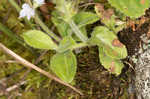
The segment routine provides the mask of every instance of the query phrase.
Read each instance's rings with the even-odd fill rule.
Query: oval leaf
[[[24,33],[23,33],[22,37],[23,37],[26,43],[35,48],[44,49],[56,49],[57,47],[57,46],[48,35],[47,35],[41,31],[37,30],[32,30],[28,31]]]
[[[99,20],[99,16],[98,18],[97,14],[89,12],[82,12],[84,11],[80,12],[73,17],[74,20],[76,24],[80,27],[87,26],[85,25],[91,24]]]
[[[105,50],[104,50],[108,56],[109,56],[116,59],[121,59],[126,57],[127,55],[127,50],[125,46],[119,41],[116,35],[117,34],[115,34],[112,32],[108,30],[108,28],[101,26],[99,26],[95,28],[92,34],[91,42],[103,47],[104,47]]]
[[[141,16],[146,12],[144,11],[150,7],[150,0],[108,0],[111,5],[123,13],[127,16],[130,16],[132,18],[137,18]]]
[[[66,82],[69,83],[73,80],[76,73],[77,63],[75,55],[70,51],[69,51],[62,53],[58,53],[52,57],[51,62],[51,66],[50,66],[52,71],[61,79]]]
[[[124,66],[122,62],[120,60],[114,59],[106,55],[104,51],[103,47],[99,47],[99,56],[101,64],[105,67],[104,68],[111,72],[113,74],[119,75],[121,72]]]
[[[70,31],[71,31],[69,25],[65,22],[64,21],[59,19],[58,17],[60,17],[56,14],[55,16],[54,12],[55,14],[55,11],[53,11],[53,15],[51,19],[53,23],[56,27],[60,35],[63,37],[67,36]]]

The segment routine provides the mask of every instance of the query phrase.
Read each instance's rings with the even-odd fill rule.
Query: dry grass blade
[[[76,92],[80,94],[81,95],[83,95],[83,93],[79,91],[79,90],[67,83],[52,75],[48,72],[45,71],[33,64],[24,59],[12,51],[6,47],[1,43],[0,44],[0,50],[1,50],[5,53],[6,53],[18,61],[18,62],[26,67],[33,69],[46,76],[49,78],[54,80],[59,83],[64,85],[72,89]]]

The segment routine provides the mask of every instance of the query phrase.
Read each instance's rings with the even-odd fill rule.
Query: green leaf
[[[73,19],[75,22],[77,24],[84,35],[87,36],[86,28],[85,26],[89,24],[91,24],[99,20],[99,18],[96,14],[88,12],[80,12],[74,16]],[[68,36],[72,31],[69,25],[70,24],[68,24],[64,21],[61,19],[61,17],[57,11],[53,11],[52,16],[52,21],[55,25],[56,26],[59,33],[62,37]],[[74,35],[73,34],[73,38],[78,41],[81,41]]]
[[[71,83],[74,78],[75,74],[76,74],[77,64],[76,58],[74,54],[73,55],[72,51],[69,50],[69,51],[62,53],[58,53],[53,56],[51,60],[51,66],[50,66],[52,71],[56,74],[59,78],[68,83]]]
[[[22,37],[23,37],[26,43],[35,48],[44,49],[51,49],[55,50],[57,47],[57,46],[48,35],[47,35],[41,31],[37,30],[30,30],[28,31],[24,33],[23,33]]]
[[[53,11],[52,14],[52,18],[51,19],[53,23],[56,27],[60,35],[63,37],[67,36],[70,32],[71,34],[71,29],[69,25],[70,24],[68,24],[63,20],[62,19],[62,18],[57,11]]]
[[[122,44],[118,39],[115,33],[112,32],[107,28],[103,26],[99,26],[95,28],[92,34],[92,38],[91,38],[90,42],[100,46],[103,47],[104,47],[105,50],[104,50],[108,56],[109,56],[116,59],[121,59],[126,57],[127,55],[127,50],[125,46],[125,45]]]
[[[146,8],[147,10],[150,6],[150,0],[108,0],[111,5],[123,13],[127,16],[130,16],[132,18],[137,18],[143,15],[144,15]]]
[[[121,72],[124,66],[122,62],[120,60],[114,59],[106,55],[105,51],[103,50],[106,50],[102,48],[104,47],[99,47],[99,56],[101,64],[105,67],[104,68],[111,72],[113,74],[119,75]]]
[[[64,37],[62,41],[60,43],[57,51],[60,52],[64,52],[70,49],[75,45],[76,45],[75,39],[74,41],[73,38],[71,36],[67,36],[65,37]]]
[[[99,20],[99,18],[95,13],[87,12],[82,12],[84,11],[77,13],[73,18],[73,19],[78,26],[81,27],[85,26],[89,24],[91,24]]]
[[[64,21],[60,21],[58,18],[54,17],[50,18],[52,19],[52,21],[55,25],[58,31],[61,36],[62,37],[63,37],[67,36],[70,30],[70,29],[69,25],[65,22]]]
[[[56,0],[56,6],[57,12],[58,10],[61,14],[62,19],[66,22],[67,22],[75,15],[77,10],[75,6],[76,3],[74,1],[70,1],[66,0],[68,1],[64,0]]]

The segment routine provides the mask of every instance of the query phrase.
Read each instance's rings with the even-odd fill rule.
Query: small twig
[[[14,60],[9,60],[5,61],[5,63],[18,63],[18,61]]]
[[[84,5],[79,6],[79,8],[85,7],[91,5],[96,5],[98,3],[85,3],[87,4],[82,4]]]
[[[48,50],[44,51],[35,61],[34,64],[36,65],[41,61],[43,56],[47,53]],[[24,81],[26,77],[31,71],[33,69],[29,68],[25,73],[21,79],[21,81]]]
[[[43,56],[48,52],[48,50],[44,50],[46,51],[42,52],[40,56],[35,60],[34,64],[36,64],[36,65],[41,61]]]
[[[126,60],[125,63],[129,65],[129,67],[133,69],[135,71],[134,67],[128,62]]]
[[[6,92],[11,92],[11,91],[16,89],[17,88],[21,85],[23,85],[27,83],[27,81],[23,81],[21,82],[16,84],[6,89]]]
[[[18,62],[26,67],[31,68],[46,76],[51,79],[55,80],[56,82],[60,82],[59,83],[69,87],[81,95],[83,95],[83,93],[79,91],[79,90],[67,83],[52,75],[50,73],[45,71],[33,64],[24,59],[12,51],[6,47],[1,43],[0,44],[0,50],[1,50],[9,55],[18,61]]]
[[[26,77],[28,74],[29,72],[30,74],[31,68],[29,68],[25,73],[23,77],[22,76],[21,81],[18,82],[20,83],[13,85],[13,86],[6,89],[5,92],[2,92],[5,93],[6,91],[6,93],[10,92],[14,90],[20,86],[24,84],[24,81]],[[47,53],[47,49],[46,51],[42,52],[40,56],[36,59],[34,63],[37,64],[41,61],[43,56]],[[3,83],[4,83],[8,80],[7,76],[6,78],[4,78],[0,80],[0,84]],[[18,61],[14,60],[10,60],[6,61],[6,63],[18,63]],[[0,95],[1,97],[1,93]],[[19,71],[20,71],[20,70],[19,69]],[[16,73],[16,72],[15,71],[15,73]],[[3,95],[4,94],[2,94],[2,95]]]
[[[21,85],[23,85],[27,83],[27,81],[22,81],[8,88],[3,89],[5,90],[0,89],[2,92],[0,92],[0,96],[5,95],[6,95],[10,92],[16,89]]]

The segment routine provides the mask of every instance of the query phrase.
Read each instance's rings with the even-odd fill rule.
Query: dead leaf
[[[123,45],[118,39],[114,39],[112,42],[112,44],[114,47],[118,47],[122,48],[123,46]]]
[[[140,3],[143,4],[145,3],[145,0],[141,0]]]

